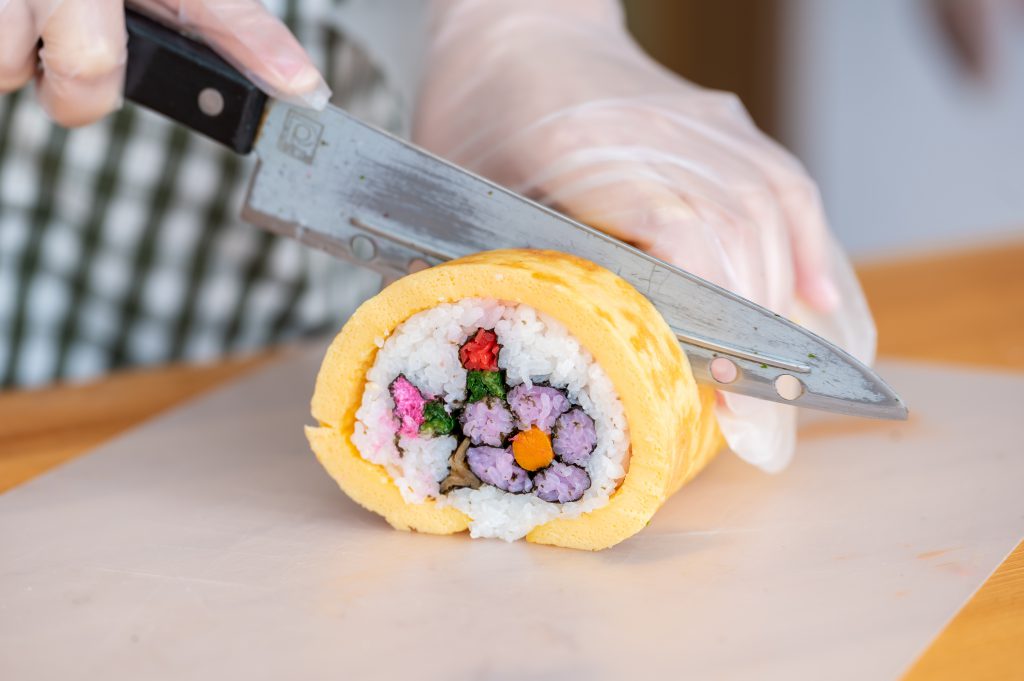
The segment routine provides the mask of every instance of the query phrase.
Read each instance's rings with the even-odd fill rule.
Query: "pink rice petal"
[[[399,434],[410,437],[416,437],[424,420],[423,412],[426,400],[417,388],[404,375],[399,375],[391,384],[390,391],[396,405],[395,414],[401,423],[398,429]]]

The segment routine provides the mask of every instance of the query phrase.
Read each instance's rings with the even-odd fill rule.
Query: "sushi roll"
[[[646,298],[613,273],[574,256],[548,251],[510,250],[480,253],[412,274],[394,283],[360,307],[331,344],[317,379],[311,410],[319,425],[307,428],[307,436],[320,462],[350,497],[397,528],[439,534],[468,531],[473,538],[491,537],[594,550],[610,547],[641,530],[664,501],[703,468],[723,444],[713,416],[713,391],[695,385],[688,362],[668,326]]]

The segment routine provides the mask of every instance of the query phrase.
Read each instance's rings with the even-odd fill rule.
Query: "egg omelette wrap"
[[[663,318],[645,297],[617,275],[588,261],[558,251],[504,250],[480,253],[407,275],[362,304],[330,345],[316,381],[311,413],[319,425],[305,431],[318,460],[347,495],[397,528],[444,535],[469,530],[473,537],[492,537],[592,550],[610,547],[643,529],[661,505],[707,464],[724,443],[713,415],[714,390],[696,384],[686,357]]]

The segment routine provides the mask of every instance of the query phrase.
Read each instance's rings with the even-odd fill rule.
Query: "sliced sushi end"
[[[440,494],[446,494],[457,489],[465,488],[476,489],[481,486],[482,482],[470,469],[467,463],[466,453],[470,445],[469,439],[463,439],[449,460],[449,475],[440,482]]]
[[[396,282],[358,309],[330,347],[318,377],[312,408],[314,421],[320,425],[306,430],[318,458],[342,489],[358,503],[383,516],[396,528],[446,534],[468,529],[472,518],[451,505],[432,502],[407,504],[384,468],[361,458],[351,439],[367,375],[379,353],[380,342],[414,313],[436,306],[441,294],[448,300],[482,298],[515,301],[563,321],[582,347],[589,348],[622,401],[629,432],[643,435],[631,442],[630,465],[619,490],[602,506],[577,517],[553,519],[531,530],[525,541],[589,550],[608,548],[639,531],[667,498],[705,466],[724,442],[714,420],[715,391],[695,385],[688,363],[671,331],[647,299],[609,271],[563,253],[512,250],[477,254],[415,273]],[[650,352],[637,352],[630,339],[643,338]],[[659,400],[645,398],[653,392]]]
[[[536,474],[534,480],[536,496],[545,501],[553,503],[565,503],[578,501],[591,485],[591,480],[586,470],[580,467],[555,461],[550,466]]]
[[[533,483],[528,472],[515,462],[512,452],[507,448],[501,448],[484,446],[468,448],[466,456],[470,470],[485,483],[507,492],[516,493],[523,493],[530,492],[533,488]]]

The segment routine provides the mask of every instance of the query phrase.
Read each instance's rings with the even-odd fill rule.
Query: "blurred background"
[[[625,0],[631,29],[647,50],[667,66],[701,85],[737,92],[760,127],[798,154],[820,186],[832,226],[855,260],[932,248],[956,247],[993,242],[1024,233],[1024,3],[1020,0],[856,0]]]
[[[1024,370],[1024,0],[623,0],[632,33],[657,60],[699,85],[737,93],[758,125],[801,158],[820,187],[831,226],[852,255],[878,326],[881,355],[1002,364]],[[185,360],[205,360],[336,327],[373,286],[355,287],[325,257],[232,220],[246,186],[247,163],[147,112],[127,110],[101,124],[72,132],[51,128],[25,93],[14,110],[15,96],[0,97],[0,129],[18,119],[18,134],[0,135],[0,190],[0,337],[0,387],[98,376],[117,367]],[[382,125],[400,118],[396,94],[378,86],[388,64],[375,64],[329,26],[299,21],[299,34],[348,88],[344,107]],[[365,1],[367,7],[391,6],[380,33],[399,35],[401,20],[422,37],[408,4]],[[417,58],[418,40],[405,37],[395,62]],[[152,208],[172,184],[174,210]],[[65,147],[82,158],[79,165],[60,162]],[[114,172],[124,157],[143,171]],[[131,136],[135,144],[110,143]]]

